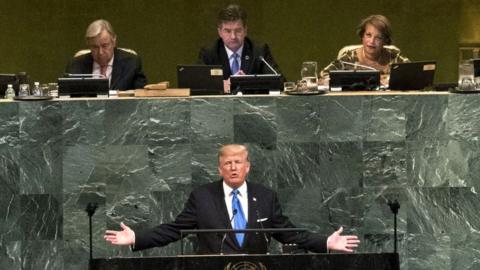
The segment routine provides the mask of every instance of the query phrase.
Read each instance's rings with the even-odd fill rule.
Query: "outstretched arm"
[[[122,222],[120,225],[122,229],[121,231],[107,230],[106,231],[104,237],[104,239],[114,245],[134,245],[135,243],[135,234],[133,230]]]
[[[348,252],[353,252],[355,248],[359,246],[360,241],[356,235],[340,235],[343,231],[343,227],[341,227],[327,238],[327,248],[328,250],[332,250]]]

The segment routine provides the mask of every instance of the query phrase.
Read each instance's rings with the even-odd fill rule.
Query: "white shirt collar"
[[[231,59],[232,56],[235,52],[234,52],[227,47],[225,45],[226,54],[227,52],[228,59]],[[238,54],[239,58],[241,58],[243,50],[243,44],[236,52]]]
[[[230,197],[233,190],[234,189],[229,186],[223,181],[223,188],[225,197]],[[242,197],[247,195],[247,186],[246,181],[238,188],[236,189],[239,191],[239,195],[242,196]]]
[[[113,66],[114,56],[115,58],[114,54],[110,60],[107,65],[109,68]],[[100,70],[100,65],[96,62],[94,60],[93,65],[93,69],[97,69]]]

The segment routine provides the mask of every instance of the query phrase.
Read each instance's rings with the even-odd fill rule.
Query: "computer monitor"
[[[109,89],[109,78],[101,78],[97,76],[87,75],[83,76],[75,76],[58,78],[59,96],[84,97],[95,97],[99,95],[108,95]]]
[[[413,62],[391,64],[391,69],[389,83],[389,89],[394,90],[419,90],[433,85],[434,78],[436,67],[436,61],[419,61]]]
[[[278,74],[257,74],[255,75],[234,75],[230,77],[230,85],[231,93],[234,94],[241,92],[244,94],[269,94],[270,90],[281,91],[283,88],[283,79],[282,75]]]
[[[377,89],[380,85],[380,72],[376,70],[332,70],[328,72],[330,78],[329,85],[331,91],[340,90],[348,91],[357,90],[373,90]]]
[[[221,65],[200,65],[182,64],[177,66],[177,80],[179,88],[190,88],[190,95],[221,95],[224,93],[223,88],[223,70]]]

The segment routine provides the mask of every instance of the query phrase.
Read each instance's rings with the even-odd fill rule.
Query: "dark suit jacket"
[[[112,72],[110,84],[110,89],[119,90],[125,90],[141,88],[148,82],[144,74],[140,57],[125,51],[115,48],[114,51],[114,59],[112,68]],[[69,62],[65,70],[66,73],[83,74],[91,74],[93,69],[93,57],[90,53],[73,58],[70,62]]]
[[[172,223],[165,224],[146,230],[135,232],[136,240],[133,250],[139,250],[163,246],[180,239],[180,230],[191,229],[232,229],[225,202],[222,181],[218,181],[201,186],[192,192],[183,210]],[[248,182],[247,186],[249,203],[247,228],[262,228],[257,220],[267,218],[263,223],[263,228],[296,228],[283,213],[275,192],[259,184]],[[260,233],[247,233],[242,247],[239,246],[233,233],[228,233],[223,244],[223,252],[227,254],[265,254],[268,249],[265,235]],[[271,236],[282,243],[297,243],[301,248],[316,252],[326,252],[326,237],[321,235],[308,232],[300,233],[276,233]],[[198,254],[205,254],[220,253],[224,233],[217,234],[198,234]]]
[[[245,38],[241,61],[241,69],[247,74],[273,74],[274,72],[264,63],[260,60],[259,56],[263,56],[266,61],[281,75],[281,72],[271,53],[268,45],[264,44],[258,45],[248,38]],[[231,74],[231,70],[229,61],[223,41],[219,38],[211,48],[203,48],[200,50],[198,63],[209,65],[223,65],[223,73],[224,79],[228,79]]]

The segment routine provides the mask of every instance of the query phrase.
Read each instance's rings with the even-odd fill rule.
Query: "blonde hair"
[[[228,150],[232,150],[236,153],[245,153],[246,155],[246,160],[249,161],[248,154],[248,149],[245,145],[237,144],[226,144],[221,147],[218,153],[218,159],[220,162],[220,158],[224,156]]]

